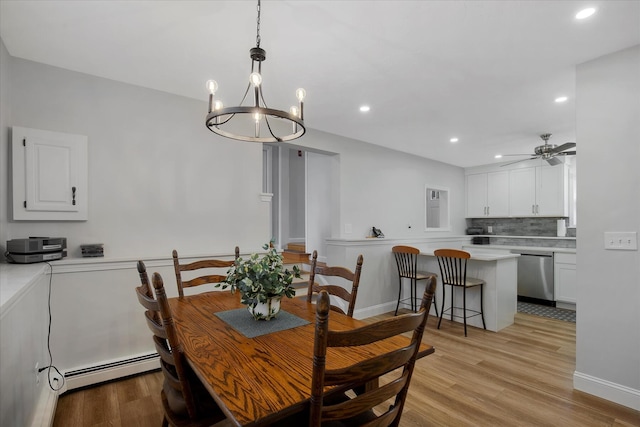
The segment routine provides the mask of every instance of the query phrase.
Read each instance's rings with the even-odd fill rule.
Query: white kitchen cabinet
[[[18,127],[12,127],[12,184],[13,220],[88,220],[88,184],[87,151],[88,142],[86,136]]]
[[[509,189],[509,178],[508,171],[493,172],[466,175],[466,217],[470,218],[487,217],[506,217],[509,213],[508,193]]]
[[[576,263],[576,254],[559,253],[555,253],[554,258],[554,272],[555,294],[555,301],[560,302],[571,303],[576,304],[577,296]]]
[[[563,165],[541,166],[513,169],[509,171],[509,217],[529,217],[533,216],[564,217],[568,216],[568,210],[567,187],[568,183],[567,174],[567,167]]]

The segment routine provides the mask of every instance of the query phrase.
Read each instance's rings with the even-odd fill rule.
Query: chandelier
[[[266,105],[262,91],[262,63],[266,58],[266,51],[260,47],[260,0],[257,1],[257,26],[256,47],[250,49],[250,57],[252,61],[248,85],[239,106],[225,107],[221,101],[214,98],[218,85],[215,80],[207,80],[206,85],[209,95],[209,105],[205,123],[208,129],[221,136],[238,140],[265,143],[289,141],[299,138],[305,133],[303,103],[306,94],[304,89],[300,88],[296,89],[296,96],[298,100],[298,106],[292,106],[288,112],[270,108]],[[253,99],[253,105],[244,105],[250,92]]]

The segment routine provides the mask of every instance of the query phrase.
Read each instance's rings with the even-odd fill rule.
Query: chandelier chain
[[[256,45],[259,49],[261,40],[260,35],[260,14],[261,10],[260,5],[260,0],[258,0],[257,9],[257,28]]]

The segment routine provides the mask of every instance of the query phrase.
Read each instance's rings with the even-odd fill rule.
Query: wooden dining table
[[[215,291],[169,299],[179,338],[187,361],[213,398],[231,421],[239,426],[264,426],[298,412],[304,411],[308,407],[311,393],[312,369],[316,307],[304,298],[282,298],[282,309],[277,318],[267,321],[262,320],[256,321],[240,302],[240,294],[227,291]],[[327,368],[333,369],[354,363],[408,344],[409,337],[399,336],[382,342],[343,352],[338,349],[331,349],[327,355]],[[354,329],[367,323],[331,310],[329,318],[329,328],[335,330]],[[222,319],[229,315],[244,316],[253,323],[251,334],[242,329],[247,325],[234,325],[232,321]],[[434,352],[432,346],[421,344],[419,358]],[[277,329],[281,321],[286,329],[260,334],[262,328],[268,330]]]

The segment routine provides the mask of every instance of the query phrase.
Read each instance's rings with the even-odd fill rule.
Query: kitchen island
[[[517,262],[518,254],[502,253],[490,253],[483,251],[467,251],[472,255],[467,264],[467,276],[481,279],[485,281],[483,293],[484,303],[484,316],[487,330],[496,332],[512,324],[517,310]],[[419,265],[420,269],[440,274],[439,266],[432,249],[425,249],[420,252]],[[467,294],[467,307],[471,309],[480,308],[480,296],[479,289],[471,289]],[[442,283],[439,277],[439,283],[436,293],[436,298],[439,311],[442,307]],[[467,325],[482,328],[482,321],[479,316],[467,319]],[[456,306],[462,306],[462,296],[461,289],[455,289],[456,293],[454,298]],[[448,287],[444,309],[450,308],[450,290]],[[454,318],[454,321],[462,322],[462,318]]]

